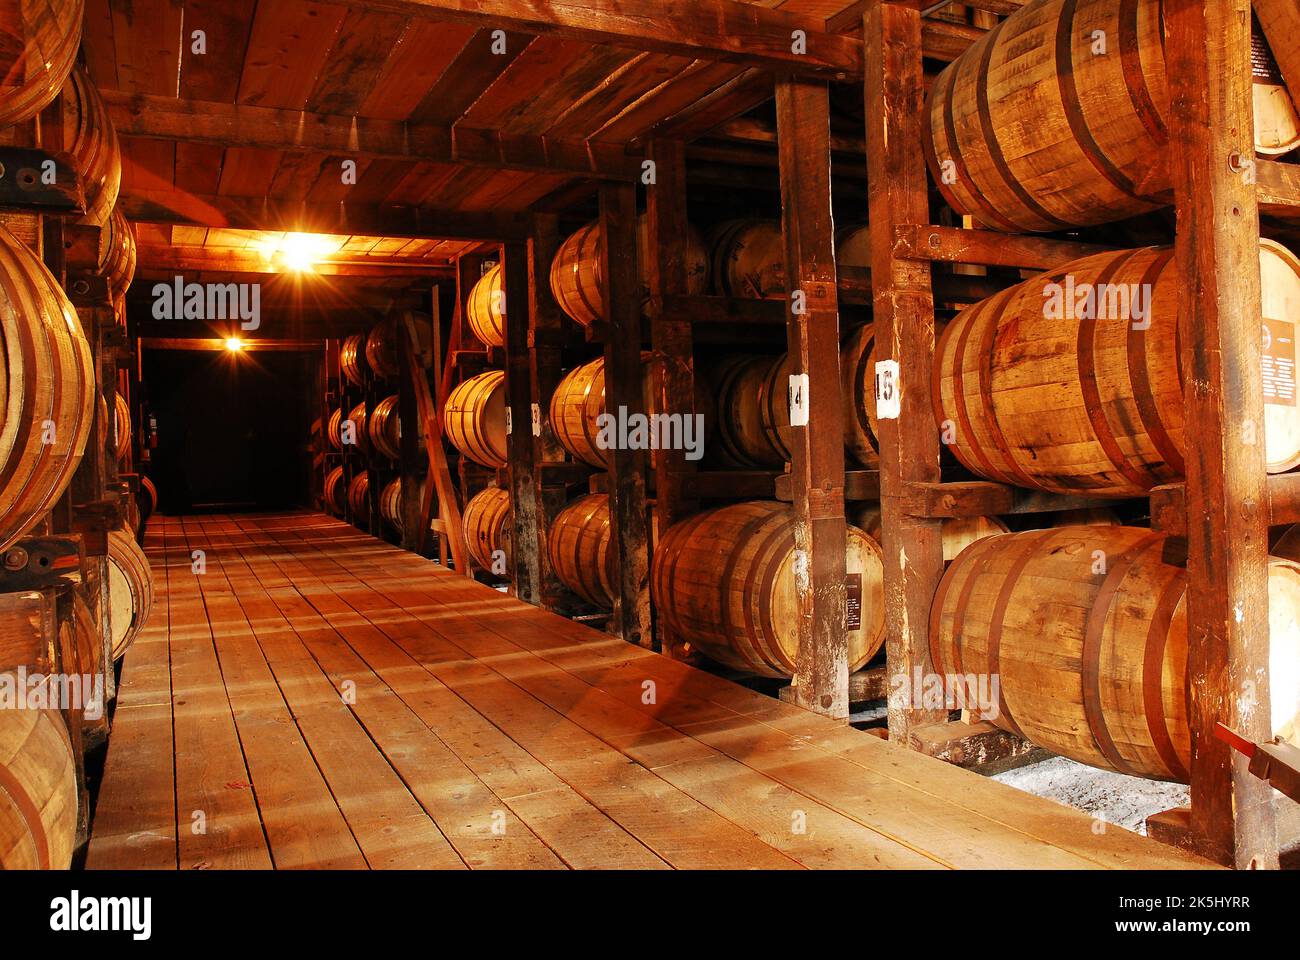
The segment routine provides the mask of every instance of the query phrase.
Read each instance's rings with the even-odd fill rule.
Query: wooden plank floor
[[[127,657],[87,862],[89,868],[910,868],[1173,868],[1209,865],[1078,812],[919,755],[531,607],[315,513],[153,519],[145,541],[158,588],[152,620]]]

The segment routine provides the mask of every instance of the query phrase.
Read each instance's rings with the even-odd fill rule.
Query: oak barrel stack
[[[1187,663],[1186,542],[1144,529],[1121,526],[1061,527],[986,538],[967,548],[947,569],[935,600],[930,623],[931,655],[938,671],[956,676],[998,680],[996,708],[981,714],[1001,728],[1072,760],[1136,776],[1187,783],[1190,760]],[[1270,676],[1280,695],[1273,702],[1274,730],[1297,741],[1296,718],[1300,708],[1300,563],[1275,557],[1269,560]]]
[[[63,88],[76,61],[85,13],[84,0],[18,0],[13,4],[17,16],[6,18],[4,39],[0,46],[0,126],[17,124],[31,119],[52,102]]]
[[[697,650],[724,666],[761,676],[787,678],[794,674],[798,650],[798,607],[795,584],[797,562],[793,511],[783,503],[756,500],[702,512],[670,528],[661,538],[652,560],[651,589],[656,608],[665,621]],[[877,542],[856,527],[849,526],[845,560],[849,591],[847,628],[850,672],[861,668],[876,654],[884,642],[883,555]]]
[[[507,464],[506,431],[505,374],[499,370],[490,370],[462,382],[449,394],[444,411],[443,424],[446,437],[461,454],[480,465],[495,468]]]
[[[499,574],[507,573],[510,569],[512,554],[511,506],[509,491],[496,487],[487,487],[468,501],[463,512],[463,521],[468,551],[473,561],[484,570]]]
[[[1163,0],[1033,0],[978,39],[933,82],[928,99],[927,154],[933,178],[949,204],[958,212],[998,230],[1036,232],[1112,222],[1155,210],[1172,202],[1168,121],[1170,109],[1163,41]],[[1258,146],[1271,155],[1297,147],[1295,109],[1289,97],[1256,96],[1257,108],[1281,114],[1257,124]],[[1104,42],[1105,56],[1095,46]]]
[[[0,550],[7,548],[49,510],[66,488],[79,463],[92,430],[95,395],[95,371],[91,350],[74,309],[48,269],[6,229],[0,226],[0,275],[7,281],[0,285],[0,342],[6,362],[0,368],[0,395],[5,412],[0,439]]]
[[[66,869],[70,863],[76,837],[78,810],[76,759],[64,719],[57,711],[46,709],[5,710],[4,722],[0,724],[0,869]]]
[[[947,447],[970,471],[991,480],[1055,492],[1120,497],[1144,494],[1154,486],[1183,478],[1185,453],[1183,380],[1178,343],[1178,271],[1170,248],[1144,248],[1095,255],[1069,264],[966,308],[946,327],[936,348],[933,387],[936,422],[953,440]],[[1294,362],[1294,337],[1300,314],[1300,260],[1274,241],[1260,241],[1265,338],[1263,369],[1265,412],[1263,436],[1269,472],[1283,472],[1300,464],[1300,418]],[[1110,292],[1086,310],[1075,311],[1070,287]],[[1052,290],[1063,290],[1064,316],[1044,306],[1056,297]],[[1144,310],[1133,309],[1140,299],[1148,299]]]

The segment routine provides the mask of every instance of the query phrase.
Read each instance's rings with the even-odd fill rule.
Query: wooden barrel
[[[0,399],[4,413],[0,435],[0,550],[6,549],[51,508],[67,486],[81,458],[94,424],[95,368],[90,348],[74,309],[51,274],[32,252],[4,228],[0,228],[0,371]]]
[[[137,262],[137,248],[134,228],[117,205],[113,210],[108,220],[107,233],[98,272],[106,281],[110,291],[115,299],[125,296],[134,278]]]
[[[335,409],[331,414],[328,423],[327,430],[327,434],[330,445],[337,450],[342,450],[341,430],[342,414],[342,409]]]
[[[120,144],[99,91],[85,70],[78,66],[71,73],[62,95],[64,142],[82,181],[86,204],[85,222],[97,226],[106,225],[118,199],[122,170]]]
[[[341,517],[344,512],[344,479],[342,466],[335,466],[325,477],[323,492],[324,501],[327,509],[335,516]]]
[[[347,418],[353,423],[355,445],[357,449],[364,451],[368,450],[369,433],[367,427],[367,416],[366,403],[362,401],[353,407]],[[343,425],[341,420],[339,426],[340,441],[343,441]]]
[[[140,479],[140,487],[138,499],[140,506],[141,520],[148,520],[157,509],[158,497],[156,486],[148,476],[141,474]]]
[[[1070,759],[1132,775],[1187,783],[1189,758],[1185,541],[1134,527],[1085,526],[1033,531],[984,539],[967,549],[947,568],[934,603],[930,627],[931,656],[940,673],[987,679],[982,699],[996,706],[986,718],[1009,731]],[[1285,690],[1274,704],[1274,730],[1289,729],[1293,738],[1300,701],[1300,563],[1272,557],[1268,565],[1272,686]],[[999,678],[996,698],[989,677]]]
[[[347,380],[356,386],[364,386],[366,335],[359,333],[347,337],[343,342],[340,348],[340,363],[343,374]]]
[[[67,728],[59,712],[47,709],[5,710],[0,722],[0,869],[68,869],[76,838],[78,804],[75,757]]]
[[[936,183],[954,209],[992,228],[1013,231],[1044,231],[1120,220],[1163,207],[1172,202],[1168,122],[1170,109],[1163,44],[1163,0],[1033,0],[984,35],[943,71],[931,87],[928,105],[928,159]],[[1295,110],[1288,97],[1257,96],[1259,146],[1271,153],[1294,148]],[[1096,52],[1097,36],[1109,46],[1105,56]]]
[[[354,520],[364,526],[368,525],[369,519],[369,482],[368,471],[362,471],[353,477],[348,488],[348,504]]]
[[[132,417],[129,403],[121,393],[115,393],[115,436],[116,456],[119,463],[125,461],[131,451],[132,429]]]
[[[64,86],[73,67],[80,43],[84,16],[84,0],[8,0],[0,9],[4,13],[0,23],[0,127],[21,123],[34,117],[54,100]]]
[[[982,516],[978,517],[944,518],[941,523],[943,558],[945,563],[950,562],[972,543],[990,536],[1008,532],[1008,528],[997,516]],[[879,543],[883,544],[883,531],[879,503],[851,504],[848,516],[849,522],[866,533]]]
[[[762,676],[789,677],[795,672],[798,644],[794,515],[787,504],[758,501],[734,504],[693,516],[664,532],[652,557],[651,590],[658,614],[695,649],[725,666]],[[855,527],[849,525],[846,555],[850,612],[847,619],[850,671],[860,669],[879,650],[884,640],[883,555],[877,542]]]
[[[722,296],[763,299],[782,299],[786,296],[785,253],[780,221],[771,220],[734,220],[722,223],[712,234],[712,274],[715,293]]]
[[[726,360],[713,376],[717,389],[716,407],[718,444],[725,457],[742,467],[779,467],[790,459],[790,440],[788,387],[791,368],[786,354],[779,357],[737,357]]]
[[[549,421],[559,443],[575,458],[601,470],[608,469],[608,451],[601,446],[599,417],[605,413],[604,358],[597,359],[570,370],[557,386],[550,401]],[[699,423],[693,422],[688,426],[682,411],[663,411],[656,385],[658,367],[663,361],[650,352],[642,352],[642,399],[644,410],[651,416],[677,413],[678,419],[670,422],[671,429],[667,434],[668,442],[685,444],[687,429],[691,431],[691,444],[702,450],[707,440],[713,420],[713,399],[704,377],[695,377],[694,412],[704,419]],[[649,451],[652,467],[656,460],[657,446]],[[665,432],[661,427],[656,433],[657,438],[665,438]]]
[[[471,289],[467,302],[466,316],[470,327],[477,338],[488,347],[503,348],[506,318],[503,267],[499,263],[483,274]]]
[[[875,421],[874,324],[869,323],[853,329],[844,340],[841,349],[841,382],[846,452],[855,462],[868,467],[877,467],[879,462],[878,445]]]
[[[478,493],[466,504],[463,514],[463,523],[468,550],[471,558],[482,569],[500,576],[508,576],[511,570],[512,546],[511,503],[508,491],[495,487],[488,487]]]
[[[506,429],[505,376],[503,371],[491,370],[464,381],[453,390],[447,400],[443,421],[446,438],[466,457],[481,465],[493,468],[503,466],[507,463]]]
[[[606,609],[612,608],[615,578],[609,547],[611,529],[608,497],[604,494],[591,494],[579,498],[567,505],[555,518],[548,535],[548,556],[557,578],[574,593],[594,606]]]
[[[399,372],[398,363],[397,330],[396,321],[389,319],[376,324],[367,335],[365,346],[365,358],[370,369],[378,378],[395,379]]]
[[[80,717],[83,729],[102,726],[103,722],[105,665],[104,660],[104,640],[100,626],[90,608],[78,593],[73,592],[72,616],[62,624],[62,673],[74,676],[80,689],[79,698],[70,704],[74,716]]]
[[[607,319],[603,281],[599,259],[600,233],[599,221],[593,221],[567,238],[557,251],[552,263],[549,276],[552,293],[557,302],[570,317],[586,328],[598,320]],[[707,287],[708,255],[702,239],[694,228],[687,228],[686,253],[687,294],[701,294]],[[638,270],[643,297],[648,296],[647,276],[649,259],[648,221],[644,214],[638,219]]]
[[[936,419],[951,441],[947,447],[969,470],[989,479],[1061,493],[1087,492],[1103,496],[1133,496],[1184,476],[1184,404],[1177,326],[1179,276],[1171,248],[1146,248],[1094,255],[1028,281],[963,310],[943,332],[936,353],[932,387]],[[1277,243],[1261,240],[1265,346],[1263,368],[1265,415],[1262,438],[1269,472],[1282,472],[1300,464],[1300,409],[1296,405],[1294,342],[1300,291],[1300,261]],[[1061,289],[1071,305],[1070,284],[1076,290],[1150,290],[1149,314],[1139,323],[1121,301],[1105,307],[1106,319],[1078,318],[1071,309],[1061,317],[1044,292]]]
[[[402,528],[402,484],[400,478],[395,478],[384,487],[380,494],[379,505],[380,513],[384,520],[400,532]]]
[[[383,399],[376,405],[367,425],[371,447],[390,460],[398,460],[400,456],[400,436],[399,397],[394,394]]]
[[[122,657],[143,628],[150,614],[153,601],[153,578],[148,559],[132,534],[124,529],[109,533],[109,587],[110,621],[112,633],[112,654],[114,661]]]

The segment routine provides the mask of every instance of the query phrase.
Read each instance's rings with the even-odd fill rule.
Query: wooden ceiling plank
[[[744,74],[744,70],[732,64],[699,60],[666,82],[630,104],[592,136],[593,140],[620,143],[627,143],[644,134],[665,117],[675,115],[711,92]]]
[[[692,64],[690,58],[642,52],[565,109],[545,132],[548,137],[590,136],[641,97],[677,76]]]
[[[182,40],[183,16],[183,0],[132,0],[128,3],[110,0],[114,44],[117,60],[117,88],[129,92],[175,97],[178,89],[179,59]]]
[[[281,274],[283,269],[256,249],[221,249],[167,245],[142,245],[138,247],[139,263],[150,270],[188,272],[207,270],[224,273]],[[388,256],[386,248],[377,255],[367,258],[325,258],[314,263],[312,273],[319,276],[353,278],[451,277],[451,269],[444,263],[430,263],[414,258],[401,259]],[[378,241],[381,247],[399,247],[406,241],[399,239]]]
[[[529,45],[534,38],[530,35],[506,32],[503,36],[495,37],[492,29],[480,29],[461,50],[441,76],[427,91],[410,115],[411,121],[423,124],[453,124],[463,116],[475,102]]]
[[[274,229],[316,232],[435,238],[454,240],[501,240],[526,238],[531,218],[524,212],[494,211],[478,213],[450,209],[406,207],[349,202],[318,204],[213,195],[198,195],[170,190],[145,190],[126,193],[121,202],[127,218],[144,222],[184,224],[214,228]]]
[[[187,0],[185,7],[184,32],[185,38],[180,61],[180,95],[189,98],[232,103],[236,99],[254,17],[255,0]],[[204,54],[195,54],[193,35],[196,30],[203,31],[206,49]]]
[[[173,189],[175,176],[175,144],[163,141],[135,141],[122,143],[122,189]]]
[[[863,47],[846,37],[825,32],[823,18],[788,13],[734,0],[694,0],[669,4],[658,0],[606,0],[595,6],[587,0],[549,0],[545,3],[523,3],[518,0],[348,0],[353,6],[443,20],[474,23],[499,29],[537,35],[548,34],[589,42],[680,55],[840,79],[860,78],[863,71]],[[806,37],[806,53],[795,52],[791,34],[802,29]]]
[[[340,32],[347,10],[341,6],[311,2],[262,4],[257,6],[238,89],[237,103],[303,110]]]
[[[216,193],[219,189],[225,151],[221,146],[203,143],[176,142],[175,147],[176,164],[175,173],[175,185],[177,189],[197,193]]]
[[[280,152],[275,150],[232,146],[226,150],[218,192],[222,195],[249,197],[261,197],[267,195],[280,163]]]
[[[310,112],[351,115],[358,113],[378,81],[393,50],[405,32],[408,20],[400,15],[374,13],[362,10],[349,10],[346,15],[333,50],[329,54],[315,88],[307,99],[306,107]]]
[[[466,24],[451,24],[414,20],[409,22],[402,36],[392,50],[381,74],[357,112],[364,117],[397,121],[408,120],[427,94],[478,32],[474,26]]]
[[[116,89],[119,84],[117,68],[118,59],[116,50],[112,14],[109,0],[86,0],[82,42],[82,46],[87,68],[96,85],[102,88]]]

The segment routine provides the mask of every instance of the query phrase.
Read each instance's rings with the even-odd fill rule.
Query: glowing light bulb
[[[226,338],[225,345],[226,350],[232,352],[240,352],[243,348],[243,343],[241,339],[237,337]]]

